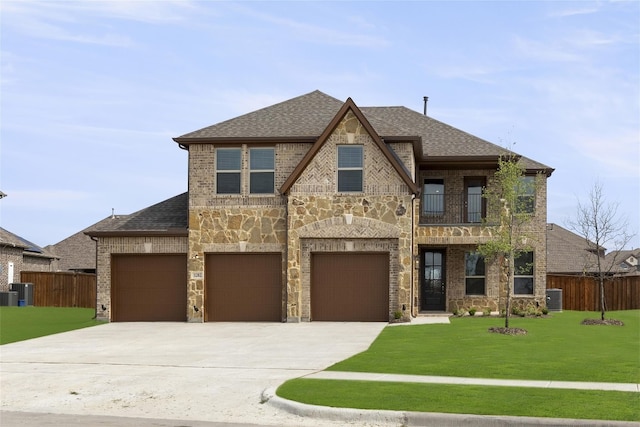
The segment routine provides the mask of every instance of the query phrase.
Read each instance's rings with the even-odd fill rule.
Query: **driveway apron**
[[[135,417],[230,422],[259,422],[266,425],[317,425],[317,421],[297,418],[260,402],[261,394],[266,388],[275,387],[286,380],[322,370],[334,363],[365,350],[387,324],[373,323],[314,322],[293,324],[273,323],[113,323],[0,346],[0,390],[1,410],[7,411]]]

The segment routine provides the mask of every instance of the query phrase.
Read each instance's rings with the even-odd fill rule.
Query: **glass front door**
[[[445,254],[444,250],[431,250],[422,252],[421,305],[420,309],[423,311],[442,311],[446,310],[446,292],[445,269]]]

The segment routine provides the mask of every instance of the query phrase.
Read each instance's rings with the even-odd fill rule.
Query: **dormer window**
[[[363,145],[339,145],[337,154],[338,184],[338,192],[363,192]]]

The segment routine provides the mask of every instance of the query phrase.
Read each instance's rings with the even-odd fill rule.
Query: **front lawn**
[[[426,384],[387,382],[329,380],[315,379],[295,379],[285,383],[277,391],[278,396],[309,404],[335,407],[403,411],[537,417],[629,421],[640,421],[640,393],[590,390],[576,390],[466,385]]]
[[[451,318],[451,325],[443,324],[386,327],[368,350],[332,366],[328,370],[425,375],[517,379],[640,383],[640,310],[608,312],[607,318],[622,320],[626,326],[580,325],[581,321],[589,317],[598,318],[600,313],[569,311],[554,314],[546,318],[526,318],[514,317],[510,319],[510,326],[527,329],[527,335],[512,336],[486,332],[491,326],[503,326],[505,319],[476,317]]]
[[[95,309],[79,308],[37,307],[28,306],[24,307],[6,307],[0,307],[0,345],[82,328],[103,324],[105,322],[94,320]]]
[[[328,370],[443,376],[543,380],[640,383],[640,310],[608,312],[606,317],[622,320],[626,326],[588,326],[579,324],[586,318],[598,318],[599,313],[567,311],[553,314],[547,318],[512,318],[509,326],[526,329],[529,334],[513,336],[489,333],[488,327],[503,326],[504,319],[475,317],[451,318],[451,324],[386,327],[368,350],[332,366]],[[277,395],[288,399],[325,406],[433,412],[640,421],[640,394],[606,391],[570,390],[433,384],[417,384],[305,379],[294,379],[278,388]]]

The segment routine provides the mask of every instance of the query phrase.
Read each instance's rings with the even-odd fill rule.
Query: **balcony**
[[[486,216],[486,201],[481,194],[453,193],[438,193],[430,194],[422,194],[419,225],[437,225],[482,224]]]

